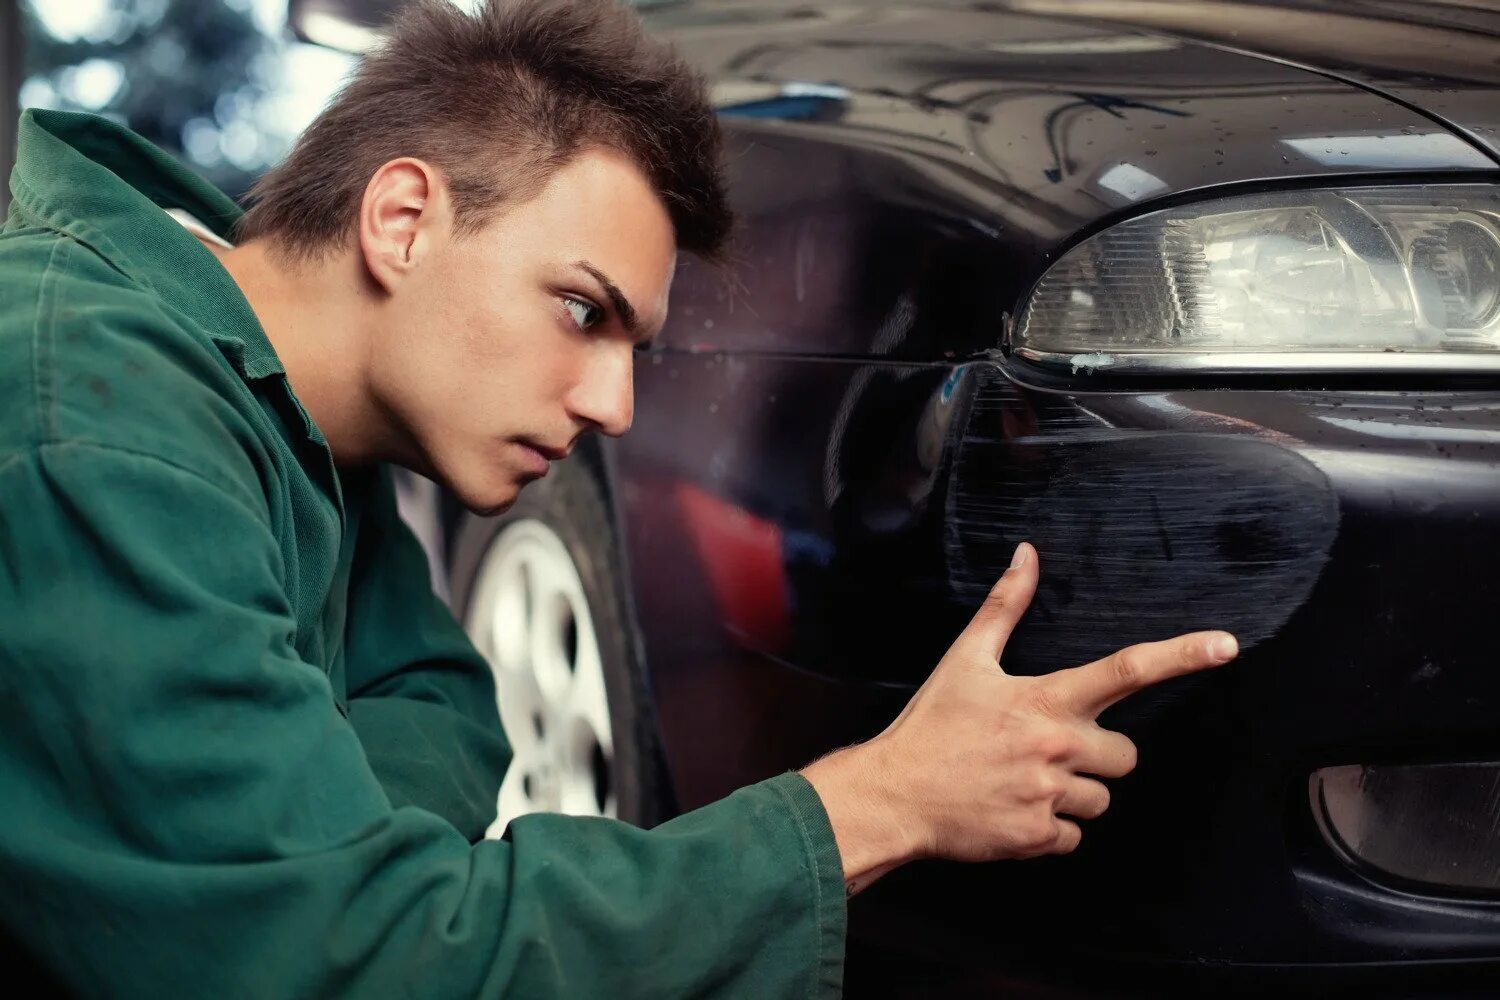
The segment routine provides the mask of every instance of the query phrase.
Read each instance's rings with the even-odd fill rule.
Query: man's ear
[[[434,166],[422,160],[406,157],[387,161],[372,175],[362,199],[359,216],[359,239],[362,255],[369,274],[387,293],[394,292],[396,285],[417,267],[440,239],[445,238],[451,224],[450,202],[445,178]]]

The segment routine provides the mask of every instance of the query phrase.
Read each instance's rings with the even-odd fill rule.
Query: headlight
[[[1500,369],[1500,189],[1487,184],[1284,192],[1244,196],[1150,213],[1105,230],[1067,252],[1037,284],[1020,317],[1011,346],[1023,359],[1073,370],[1122,372],[1421,369]]]
[[[1343,855],[1379,873],[1428,886],[1491,894],[1500,892],[1500,762],[1420,765],[1365,766],[1353,765],[1324,768],[1312,774],[1309,790],[1313,812],[1327,841]]]

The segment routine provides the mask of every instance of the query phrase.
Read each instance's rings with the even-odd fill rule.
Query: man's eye
[[[593,326],[601,318],[601,309],[586,301],[568,296],[564,296],[562,300],[569,313],[580,330],[586,330]]]

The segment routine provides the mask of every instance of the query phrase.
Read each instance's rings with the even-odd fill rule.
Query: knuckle
[[[1064,759],[1070,756],[1073,750],[1073,741],[1069,733],[1061,726],[1047,726],[1038,729],[1031,739],[1031,748],[1034,754],[1048,762],[1052,762]]]
[[[1057,693],[1049,683],[1039,682],[1031,689],[1030,698],[1031,707],[1036,713],[1048,718],[1059,718],[1061,714],[1061,705]]]
[[[991,613],[1000,613],[1006,611],[1011,606],[1011,599],[1006,585],[1006,581],[1003,577],[988,592],[983,603],[985,609]]]
[[[1038,768],[1029,783],[1034,797],[1039,801],[1055,801],[1060,795],[1063,790],[1062,784],[1058,777],[1047,768]]]
[[[1139,647],[1129,647],[1113,654],[1109,661],[1111,671],[1115,679],[1122,687],[1131,688],[1138,687],[1144,676],[1146,666],[1142,661],[1143,655]]]

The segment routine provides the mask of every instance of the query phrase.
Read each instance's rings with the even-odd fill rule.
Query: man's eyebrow
[[[586,261],[577,261],[574,265],[591,275],[604,290],[610,301],[622,324],[633,339],[640,339],[638,313],[620,289],[601,271]]]

